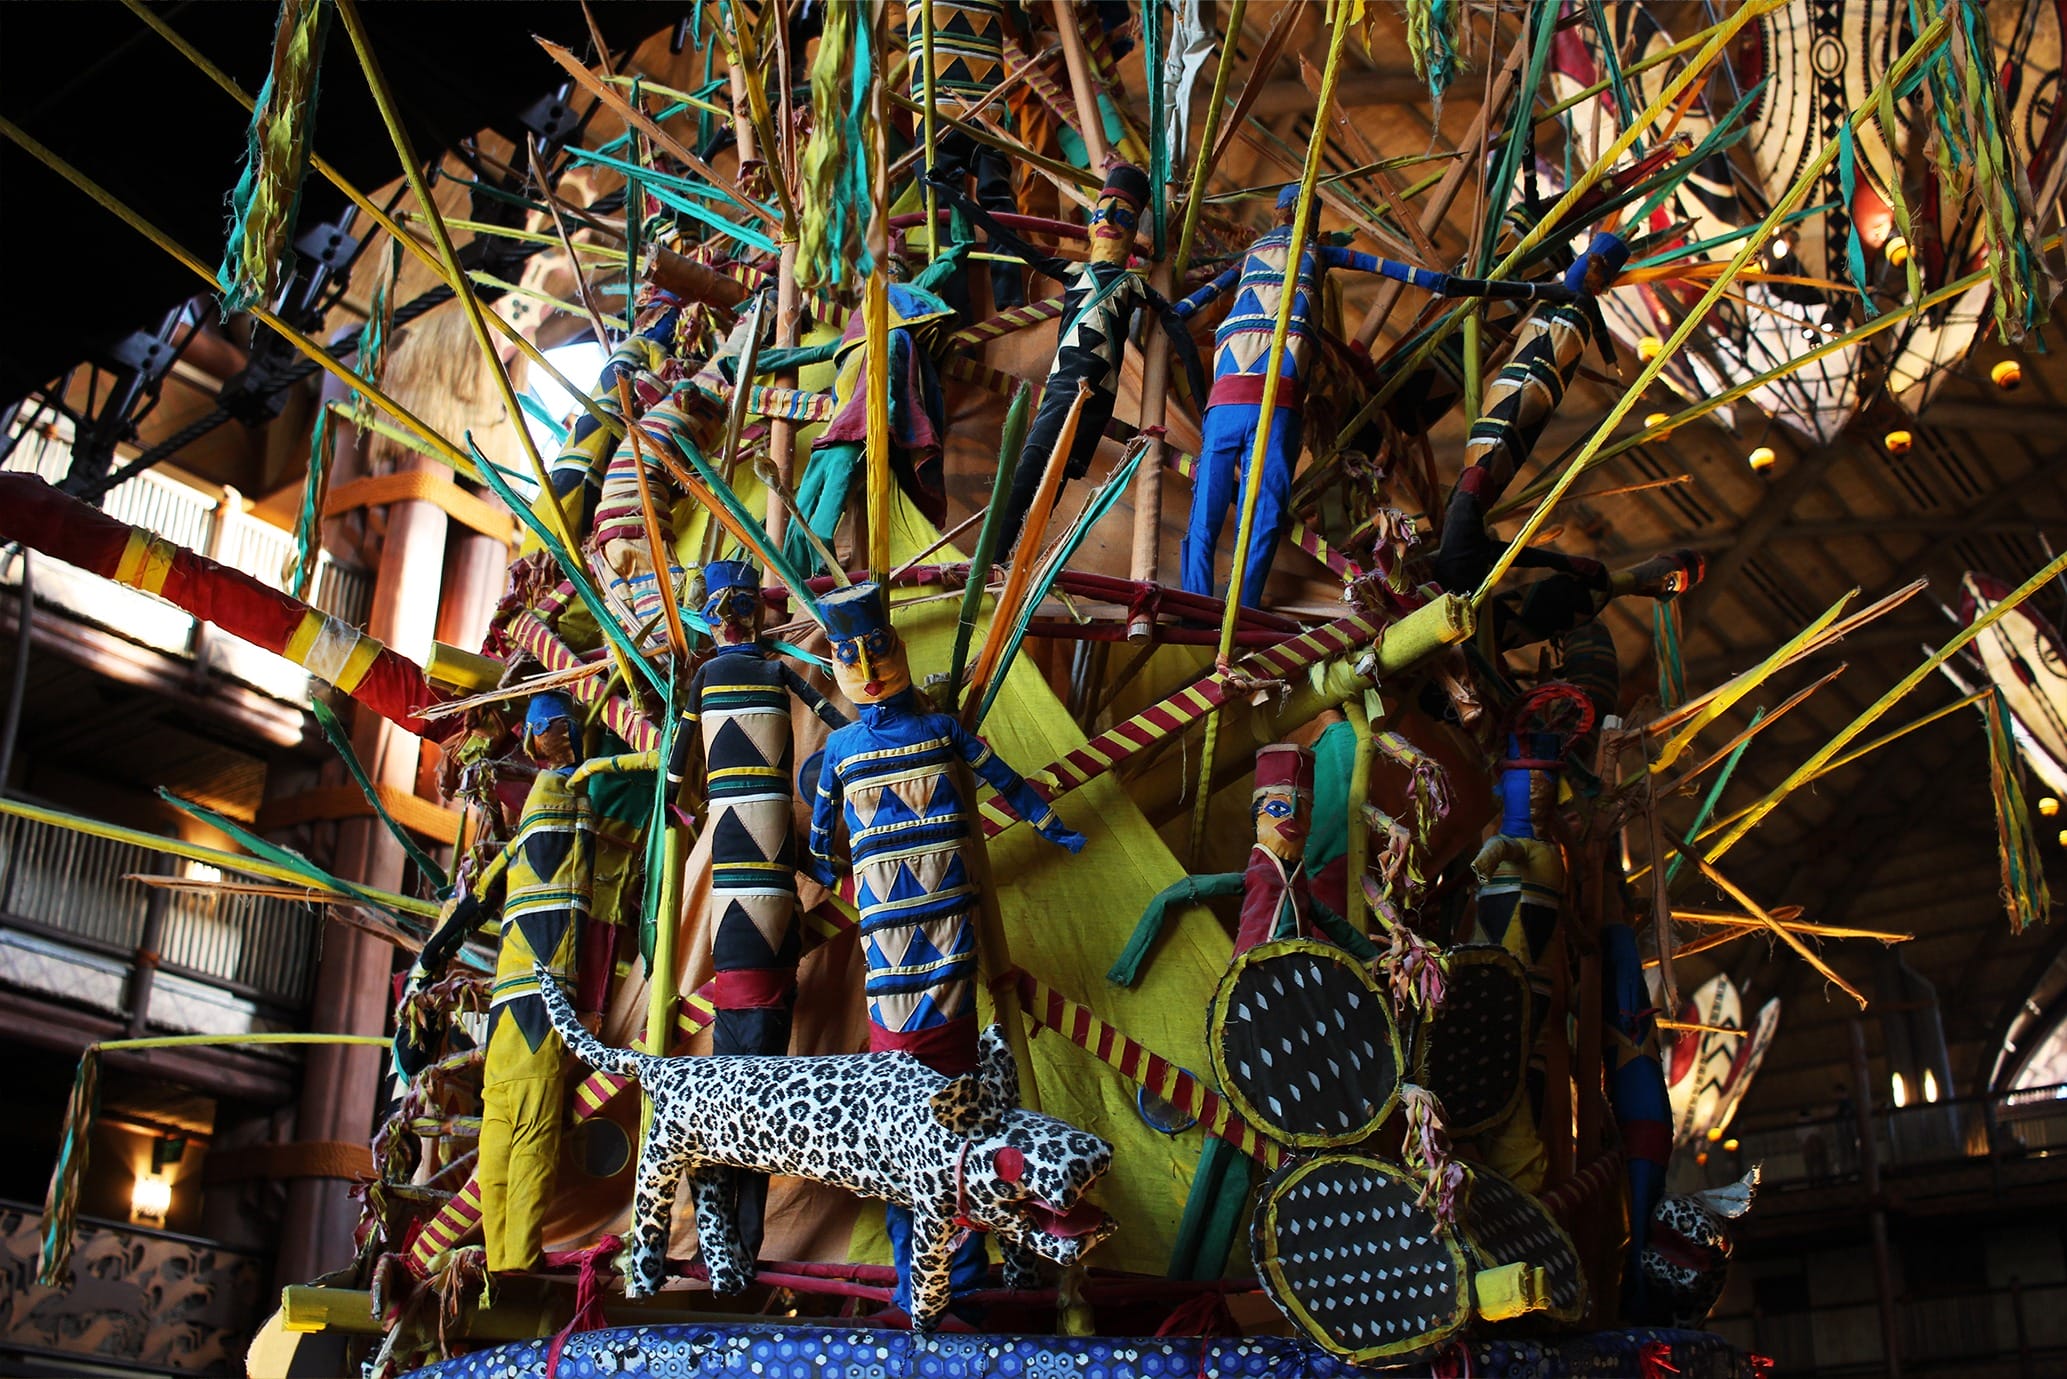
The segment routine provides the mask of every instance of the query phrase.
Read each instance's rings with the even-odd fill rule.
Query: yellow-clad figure
[[[496,1272],[534,1268],[539,1261],[545,1212],[557,1170],[566,1048],[552,1028],[541,997],[534,964],[541,962],[564,987],[571,987],[591,893],[593,838],[587,798],[572,787],[570,777],[576,763],[571,704],[561,695],[538,695],[530,703],[524,731],[526,749],[540,767],[524,806],[517,834],[476,886],[477,894],[489,894],[501,869],[506,892],[500,920],[500,942],[491,996],[476,1177],[489,1270]]]

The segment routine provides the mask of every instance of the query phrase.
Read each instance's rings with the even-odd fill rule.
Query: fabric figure
[[[570,507],[567,518],[575,531],[588,530],[600,499],[605,469],[615,450],[616,437],[583,408],[576,415],[561,448],[547,467],[554,492],[564,501],[578,493],[578,503]],[[623,422],[617,386],[620,378],[633,380],[635,401],[657,402],[663,390],[657,379],[665,365],[680,316],[678,309],[665,309],[642,330],[625,338],[610,354],[589,397],[599,412]]]
[[[1556,733],[1510,734],[1500,780],[1503,813],[1498,832],[1484,843],[1471,865],[1479,886],[1472,942],[1501,946],[1527,969],[1535,1027],[1531,1031],[1530,1092],[1501,1126],[1487,1132],[1485,1150],[1491,1166],[1529,1192],[1538,1190],[1548,1169],[1547,1155],[1534,1125],[1540,1112],[1545,1065],[1542,1043],[1555,984],[1566,870],[1562,848],[1548,834],[1550,815],[1557,802],[1564,746]]]
[[[1212,387],[1206,401],[1190,519],[1180,552],[1183,589],[1201,595],[1215,594],[1215,556],[1228,509],[1237,501],[1257,436],[1270,350],[1290,255],[1298,186],[1283,187],[1277,201],[1279,224],[1252,243],[1239,261],[1172,307],[1178,319],[1186,319],[1223,294],[1235,292],[1229,312],[1215,332]],[[1565,296],[1563,286],[1467,279],[1431,272],[1327,243],[1309,243],[1302,253],[1260,483],[1240,602],[1258,606],[1279,540],[1290,519],[1287,506],[1302,443],[1303,386],[1309,361],[1320,350],[1320,314],[1325,272],[1334,268],[1388,276],[1440,294],[1509,297]]]
[[[1378,948],[1340,917],[1311,897],[1303,861],[1313,796],[1313,759],[1306,749],[1292,744],[1275,744],[1258,750],[1252,806],[1257,838],[1244,871],[1191,876],[1163,890],[1150,903],[1123,953],[1108,972],[1108,980],[1132,986],[1172,904],[1187,905],[1209,897],[1243,896],[1233,952],[1235,957],[1264,942],[1326,936],[1364,962],[1377,958]],[[1168,1276],[1175,1279],[1218,1278],[1244,1218],[1242,1210],[1251,1182],[1248,1155],[1216,1136],[1208,1135],[1178,1229]]]
[[[1662,1195],[1671,1148],[1672,1113],[1659,1047],[1656,1018],[1647,987],[1635,930],[1627,924],[1609,924],[1601,926],[1602,991],[1609,1100],[1622,1134],[1629,1193],[1630,1238],[1624,1272],[1623,1315],[1642,1319],[1652,1312],[1643,1262],[1656,1210]]]
[[[859,721],[835,730],[825,742],[810,831],[808,869],[824,885],[836,883],[832,838],[844,810],[860,925],[871,1052],[904,1051],[951,1078],[971,1070],[977,1059],[975,917],[981,896],[962,851],[971,840],[971,811],[955,776],[961,763],[992,785],[1006,804],[1050,841],[1075,854],[1085,844],[1011,766],[952,716],[928,710],[915,689],[880,586],[864,581],[828,595],[821,604],[842,691],[858,705]],[[909,1210],[893,1202],[886,1207],[886,1226],[898,1272],[895,1301],[912,1313],[913,1226]],[[971,1237],[954,1255],[951,1286],[957,1295],[980,1287],[986,1267],[981,1239]]]
[[[540,966],[554,983],[571,984],[590,895],[592,842],[587,800],[569,783],[574,763],[570,754],[561,764],[548,758],[532,785],[508,858],[498,954],[491,992],[477,1167],[489,1271],[529,1270],[540,1263],[542,1224],[557,1172],[565,1050],[553,1031],[541,993]],[[550,713],[571,724],[573,710],[560,695],[539,695],[533,700],[533,725]]]
[[[1065,475],[1072,480],[1087,474],[1116,402],[1124,353],[1136,310],[1145,303],[1164,315],[1171,306],[1126,264],[1136,222],[1149,194],[1146,177],[1136,168],[1121,164],[1112,169],[1093,215],[1091,260],[1081,264],[1047,254],[1019,239],[948,183],[934,183],[985,228],[993,249],[1018,257],[1039,273],[1065,286],[1056,351],[1023,445],[999,529],[999,555],[1013,551],[1048,462],[1075,403],[1080,383],[1090,385],[1065,465]],[[1173,345],[1191,370],[1197,368],[1188,334],[1171,327]]]
[[[950,97],[944,108],[952,109],[954,97],[979,106],[997,89],[1005,74],[1006,16],[1002,0],[932,0],[934,93]],[[956,182],[973,178],[977,203],[993,212],[1017,213],[1018,204],[1013,185],[1011,160],[1004,152],[949,126],[935,133],[935,171]],[[907,45],[912,99],[925,101],[925,44],[918,3],[907,5]],[[1024,303],[1021,271],[1009,263],[991,264],[993,309],[999,312]],[[943,293],[960,313],[967,310],[965,278],[958,274],[943,285]]]
[[[673,482],[653,452],[661,445],[702,450],[715,427],[701,396],[679,389],[637,419],[642,436],[636,448],[629,437],[618,442],[602,477],[589,546],[589,562],[614,613],[629,633],[645,629],[646,646],[664,645],[666,635],[663,592],[656,576],[644,518],[637,467],[642,463],[659,530],[669,588],[680,591],[684,574],[674,551],[673,503],[677,495]]]

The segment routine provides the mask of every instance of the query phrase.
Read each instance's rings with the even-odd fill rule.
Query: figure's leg
[[[657,1123],[647,1133],[641,1147],[635,1185],[631,1268],[625,1291],[628,1297],[650,1296],[660,1291],[665,1281],[674,1203],[681,1176],[687,1165],[687,1155],[678,1147],[666,1144],[658,1132],[665,1127]]]
[[[908,1262],[900,1270],[900,1284],[908,1277],[909,1305],[906,1309],[913,1331],[929,1333],[936,1330],[951,1302],[953,1290],[952,1269],[954,1252],[950,1247],[955,1228],[946,1220],[930,1215],[910,1215],[905,1255]]]
[[[1303,417],[1300,412],[1280,407],[1274,413],[1252,525],[1241,603],[1251,607],[1262,607],[1262,596],[1284,528],[1289,524],[1292,477],[1300,455],[1303,439]]]
[[[1234,498],[1241,459],[1252,440],[1258,410],[1253,404],[1224,403],[1206,408],[1202,424],[1201,450],[1194,475],[1191,506],[1186,532],[1180,550],[1182,587],[1186,592],[1209,596],[1214,593],[1217,548],[1227,511]]]
[[[1218,1278],[1242,1222],[1251,1178],[1248,1155],[1219,1137],[1209,1135],[1200,1156],[1177,1233],[1168,1275],[1172,1279],[1197,1280]]]
[[[714,1294],[735,1295],[750,1286],[757,1272],[755,1257],[746,1251],[739,1234],[737,1185],[743,1176],[751,1176],[765,1184],[763,1175],[743,1175],[739,1170],[712,1164],[697,1164],[687,1171],[696,1220],[699,1246]]]
[[[1003,152],[984,145],[978,145],[972,160],[976,186],[975,193],[978,204],[994,213],[1016,213],[1018,209],[1009,160]],[[1013,262],[995,261],[990,264],[994,313],[1024,304],[1023,269]]]
[[[830,546],[838,530],[854,475],[864,450],[860,443],[836,442],[814,449],[805,461],[803,475],[797,486],[798,518]],[[808,539],[799,530],[787,534],[784,548],[786,557],[807,571],[819,572],[820,560]]]

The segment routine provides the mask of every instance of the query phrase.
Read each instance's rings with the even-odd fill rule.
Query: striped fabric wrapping
[[[1059,317],[1062,312],[1062,298],[1058,296],[1010,308],[961,330],[949,337],[949,345],[964,347],[985,343]]]
[[[1112,728],[1028,777],[1051,800],[1119,767],[1139,753],[1184,730],[1229,698],[1226,679],[1210,676],[1180,690]],[[1288,680],[1313,665],[1364,646],[1381,635],[1382,625],[1363,615],[1351,615],[1245,657],[1235,668],[1247,678]],[[986,838],[994,838],[1019,821],[991,797],[978,807]]]
[[[1539,1199],[1544,1208],[1567,1230],[1575,1229],[1577,1224],[1599,1209],[1608,1193],[1620,1194],[1624,1164],[1624,1152],[1618,1147],[1592,1161],[1563,1182],[1542,1192]]]
[[[1027,1017],[1061,1035],[1199,1122],[1207,1130],[1274,1170],[1280,1159],[1281,1147],[1258,1132],[1221,1097],[1190,1074],[1104,1022],[1088,1008],[1061,995],[1022,970],[1017,972],[1017,986]]]
[[[470,1177],[463,1187],[426,1222],[408,1248],[408,1261],[412,1272],[420,1276],[427,1274],[438,1256],[471,1240],[480,1231],[483,1211],[478,1180]]]
[[[548,671],[569,670],[587,663],[529,609],[519,611],[511,620],[505,633],[513,644],[542,663]],[[604,723],[634,751],[655,750],[661,736],[655,724],[640,713],[623,696],[613,696],[603,709]],[[600,695],[608,677],[597,676],[583,679],[563,688],[583,705],[592,705]]]
[[[747,409],[750,414],[770,419],[783,420],[804,424],[829,421],[837,412],[837,403],[831,394],[771,386],[756,386],[751,389]]]

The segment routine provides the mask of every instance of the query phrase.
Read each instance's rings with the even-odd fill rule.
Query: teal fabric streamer
[[[1852,283],[1858,290],[1861,304],[1867,317],[1876,317],[1879,313],[1868,290],[1866,265],[1863,241],[1856,228],[1848,226],[1845,231],[1847,272]],[[1851,123],[1847,121],[1840,125],[1839,178],[1843,202],[1848,206],[1854,204],[1857,190],[1857,150]]]
[[[271,66],[255,100],[248,130],[245,164],[230,198],[231,217],[223,262],[217,276],[222,286],[221,309],[225,315],[271,299],[279,288],[283,262],[290,255],[318,102],[320,69],[332,7],[323,0],[282,0],[275,32]]]
[[[1064,568],[1094,527],[1128,490],[1145,448],[1137,444],[1092,498],[1085,512],[1064,538],[1058,550],[1049,561],[1045,572],[1037,576],[1030,587],[1018,624],[1013,630],[987,687],[979,709],[975,726],[980,727],[1006,682],[1006,678],[1038,606],[1047,596]]]
[[[1749,735],[1731,753],[1703,800],[1683,840],[1684,847],[1693,848],[1701,830],[1707,823],[1728,785],[1738,764],[1753,740]],[[1676,850],[1667,864],[1665,880],[1668,891],[1685,863],[1686,856]],[[1754,710],[1749,726],[1755,728],[1765,715],[1764,707]]]
[[[726,219],[667,189],[651,184],[644,186],[645,193],[663,205],[689,217],[731,238],[767,253],[779,253],[779,246],[772,239],[743,225]]]
[[[1164,86],[1166,36],[1164,32],[1164,0],[1142,0],[1142,53],[1149,111],[1150,182],[1154,257],[1161,260],[1165,252],[1169,184],[1172,168],[1167,109],[1168,98]]]
[[[426,879],[431,881],[439,898],[448,896],[451,888],[449,879],[441,866],[422,849],[404,827],[395,820],[380,800],[377,789],[358,757],[343,723],[329,707],[319,699],[311,699],[311,709],[323,733],[381,821]]]
[[[519,405],[529,418],[536,421],[548,430],[556,446],[564,446],[568,429],[549,413],[543,403],[528,391],[518,394]]]
[[[377,897],[354,883],[339,878],[315,864],[299,852],[263,838],[238,822],[160,787],[155,791],[159,797],[182,811],[223,832],[256,857],[293,870],[312,881],[311,889],[326,889],[337,895],[349,896],[356,902],[388,918],[406,933],[420,937],[428,933],[428,927],[419,917],[390,910]]]
[[[1680,624],[1676,603],[1656,600],[1653,605],[1653,649],[1658,671],[1660,699],[1663,708],[1669,711],[1684,703],[1687,697]]]
[[[298,599],[306,601],[320,556],[320,509],[335,438],[329,406],[319,406],[311,431],[309,456],[303,496],[295,532],[295,555],[289,578],[289,591]]]

